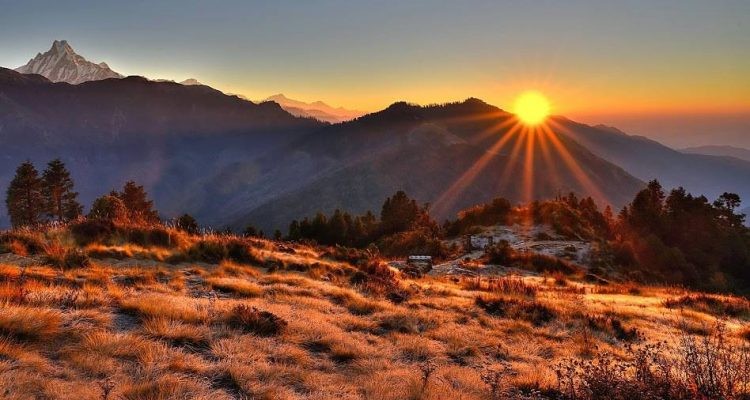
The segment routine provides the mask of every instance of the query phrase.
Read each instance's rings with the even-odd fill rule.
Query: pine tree
[[[17,227],[34,225],[38,223],[44,208],[42,192],[42,183],[39,177],[38,172],[34,166],[30,161],[26,161],[17,168],[16,173],[7,190],[6,205],[13,227]]]
[[[149,200],[147,194],[142,185],[138,185],[133,181],[128,181],[124,186],[122,192],[118,193],[118,197],[122,200],[127,209],[130,222],[135,223],[142,223],[151,224],[159,222],[159,217],[157,211],[153,209],[153,201]]]
[[[56,159],[49,162],[42,176],[42,192],[44,199],[44,210],[51,219],[59,221],[68,221],[76,218],[82,214],[83,208],[77,200],[78,193],[73,190],[74,184],[69,172],[66,168],[64,163],[60,159]]]

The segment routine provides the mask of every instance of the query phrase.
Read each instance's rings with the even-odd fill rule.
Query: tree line
[[[305,218],[301,221],[295,220],[290,223],[286,239],[291,240],[310,240],[320,244],[363,248],[375,243],[384,254],[403,255],[412,251],[417,252],[438,255],[446,252],[440,241],[443,235],[440,226],[429,216],[429,204],[418,204],[416,200],[411,198],[403,191],[398,191],[383,202],[379,217],[369,210],[364,214],[354,216],[347,212],[337,209],[329,216],[320,212],[311,218]]]
[[[11,181],[6,192],[6,205],[11,224],[14,228],[31,227],[50,222],[69,222],[83,216],[83,207],[78,200],[78,193],[74,189],[74,182],[69,171],[60,159],[54,159],[48,163],[44,171],[40,174],[32,162],[27,160],[18,166],[14,177]],[[87,218],[105,219],[117,222],[139,224],[155,224],[160,222],[159,216],[143,187],[132,181],[127,181],[120,192],[114,190],[107,194],[94,200]]]

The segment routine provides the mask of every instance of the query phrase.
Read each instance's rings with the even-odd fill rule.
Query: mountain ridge
[[[679,149],[682,153],[698,154],[733,157],[747,161],[750,161],[750,149],[727,145],[705,145],[701,146],[696,146]]]
[[[316,101],[309,103],[289,98],[283,94],[279,93],[266,98],[261,101],[272,101],[278,103],[286,110],[296,116],[305,117],[311,117],[325,122],[336,123],[351,120],[366,114],[361,111],[347,109],[343,107],[333,107],[321,101]]]

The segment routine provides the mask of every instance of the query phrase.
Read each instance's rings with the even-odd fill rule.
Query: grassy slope
[[[223,262],[216,264],[185,262],[174,265],[159,261],[178,249],[159,249],[125,245],[114,248],[101,245],[89,246],[89,251],[117,250],[129,258],[94,260],[91,266],[63,271],[42,264],[39,256],[0,255],[0,326],[0,384],[4,398],[149,398],[386,399],[492,399],[491,386],[485,383],[488,370],[513,371],[504,374],[503,385],[524,388],[557,388],[554,366],[564,358],[587,357],[607,351],[621,356],[627,343],[605,323],[599,327],[589,321],[601,317],[619,320],[626,329],[636,328],[643,342],[666,340],[671,347],[684,331],[702,334],[717,321],[710,308],[667,307],[668,300],[678,300],[687,293],[681,289],[627,286],[595,286],[561,278],[526,277],[489,288],[485,282],[434,277],[415,279],[399,278],[398,285],[410,296],[399,305],[352,283],[339,272],[353,269],[344,263],[320,259],[320,249],[255,240],[252,247],[256,256],[307,271],[295,272],[283,268],[273,273],[259,266]],[[280,334],[261,336],[243,330],[232,323],[233,311],[241,303],[269,311],[289,323]],[[540,316],[523,307],[503,317],[491,315],[476,303],[477,296],[489,301],[503,299],[550,312],[551,316]],[[746,313],[726,321],[732,341],[746,334]],[[721,298],[726,303],[743,304],[741,299]],[[197,238],[187,238],[180,246],[184,249]]]

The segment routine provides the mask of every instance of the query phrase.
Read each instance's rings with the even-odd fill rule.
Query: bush
[[[750,394],[750,346],[734,343],[726,338],[726,327],[719,322],[708,336],[701,338],[685,334],[681,337],[677,349],[670,349],[663,343],[649,344],[639,347],[626,346],[627,357],[623,359],[604,353],[591,360],[569,360],[559,365],[556,369],[560,393],[566,398],[587,400],[614,399],[652,400],[657,399],[747,399]]]
[[[194,217],[188,214],[184,214],[178,218],[175,222],[175,227],[180,230],[185,232],[191,235],[196,235],[199,231],[199,227],[197,222]]]
[[[260,265],[263,261],[254,253],[249,245],[241,240],[233,239],[226,244],[228,258],[238,263],[245,264],[255,264]]]
[[[21,255],[41,253],[44,249],[45,243],[43,239],[39,233],[26,229],[9,231],[0,233],[0,247],[3,252],[12,252]]]
[[[577,273],[580,269],[575,265],[555,257],[534,253],[516,253],[513,259],[523,267],[538,272],[561,272],[567,274]]]
[[[499,317],[526,320],[537,326],[545,324],[553,320],[557,317],[556,313],[551,309],[544,305],[535,301],[526,300],[522,300],[511,298],[483,296],[478,296],[475,300],[475,304],[486,311],[489,314]]]
[[[601,316],[590,316],[586,318],[588,327],[594,330],[607,333],[621,341],[634,341],[639,339],[639,331],[635,328],[625,328],[620,320],[613,317],[609,318]]]
[[[74,238],[79,245],[84,246],[93,243],[103,243],[108,241],[117,230],[115,224],[111,220],[99,219],[87,219],[80,222],[72,224],[69,228]]]
[[[214,239],[210,239],[208,240],[200,240],[188,249],[187,254],[191,260],[199,261],[216,264],[223,260],[227,259],[229,255],[227,248],[221,241]]]
[[[60,251],[56,251],[48,253],[45,258],[45,263],[54,267],[61,269],[63,271],[76,268],[84,268],[89,266],[91,262],[89,257],[86,253],[79,249],[67,249]]]
[[[475,278],[469,278],[461,280],[461,287],[468,290],[476,290],[499,293],[518,295],[529,297],[535,297],[537,292],[537,285],[528,284],[520,277],[512,277],[489,278],[483,279],[480,274]]]
[[[393,234],[382,238],[377,242],[377,246],[381,253],[387,256],[394,257],[407,256],[413,254],[429,255],[436,258],[440,258],[444,257],[448,254],[448,250],[440,239],[427,229],[419,229]]]
[[[256,308],[241,304],[233,308],[229,316],[228,321],[231,326],[237,329],[256,334],[260,336],[273,336],[281,334],[286,328],[288,323],[282,319],[271,313],[266,311],[261,311]]]
[[[489,264],[502,265],[507,265],[511,262],[513,254],[513,250],[507,241],[502,240],[497,243],[492,245],[485,248],[485,256]]]
[[[703,294],[692,294],[666,300],[664,305],[668,308],[680,308],[685,307],[717,316],[723,316],[750,320],[750,301],[744,299],[738,298],[714,296]]]

